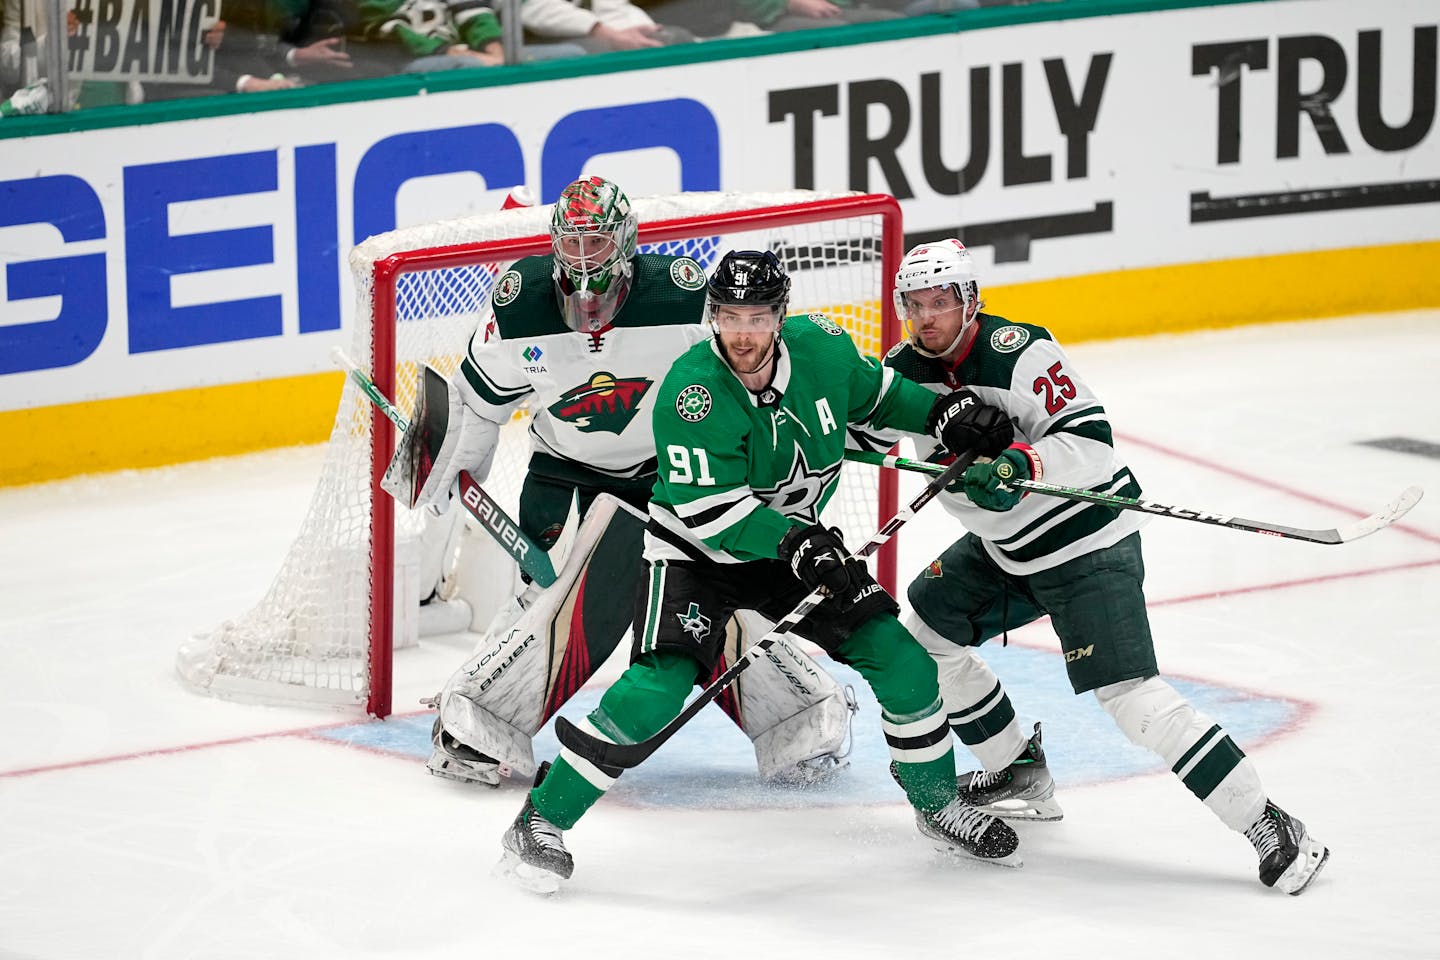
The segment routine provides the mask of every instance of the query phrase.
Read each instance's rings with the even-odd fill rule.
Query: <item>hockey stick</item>
[[[637,766],[652,754],[708,703],[717,698],[747,668],[826,598],[827,594],[818,588],[809,594],[768,632],[755,643],[730,667],[693,698],[678,715],[648,739],[633,744],[623,744],[601,739],[581,730],[563,716],[556,716],[555,731],[561,744],[586,760],[598,766],[627,769]],[[858,558],[868,557],[887,541],[948,484],[961,475],[976,455],[968,452],[949,465],[911,501],[891,518],[853,554]]]
[[[556,581],[556,574],[547,551],[528,537],[517,524],[466,470],[459,473],[459,500],[467,512],[510,554],[525,573],[543,588]],[[331,349],[332,360],[343,369],[374,405],[403,433],[409,429],[409,420],[376,386],[370,378],[340,346]]]
[[[1422,488],[1412,485],[1379,511],[1358,521],[1335,528],[1323,529],[1296,528],[1163,504],[1152,500],[1130,498],[1091,490],[1061,486],[1040,481],[1011,481],[1011,485],[1042,495],[1099,504],[1121,510],[1129,510],[1162,515],[1239,530],[1323,544],[1347,543],[1369,535],[1391,524],[1405,515],[1423,496]],[[933,475],[945,469],[943,465],[865,451],[847,450],[844,457],[848,460]]]

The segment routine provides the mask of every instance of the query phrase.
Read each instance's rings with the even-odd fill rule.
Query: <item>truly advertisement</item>
[[[1361,5],[1333,0],[1295,0],[1154,11],[913,37],[410,97],[0,141],[0,412],[327,371],[329,346],[344,341],[353,304],[345,258],[354,242],[393,227],[494,211],[512,185],[527,183],[547,202],[580,173],[609,175],[633,195],[700,190],[852,189],[901,198],[910,240],[958,233],[972,248],[991,287],[1305,252],[1425,244],[1440,240],[1440,138],[1437,102],[1435,4],[1413,0]]]

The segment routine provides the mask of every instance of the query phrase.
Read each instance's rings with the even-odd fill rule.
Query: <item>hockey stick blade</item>
[[[562,746],[589,762],[601,767],[628,769],[638,765],[651,755],[707,704],[715,699],[771,646],[825,599],[825,594],[817,589],[808,595],[770,631],[754,644],[731,666],[690,701],[677,716],[649,738],[635,743],[623,744],[601,739],[582,730],[562,716],[555,717],[555,732]],[[868,557],[887,541],[925,505],[961,474],[975,458],[973,451],[958,458],[927,484],[918,495],[884,524],[853,555],[862,558]]]
[[[1040,495],[1099,504],[1116,509],[1142,512],[1283,538],[1330,545],[1354,541],[1386,527],[1405,515],[1422,498],[1423,490],[1417,486],[1409,487],[1383,509],[1359,521],[1337,528],[1319,529],[1299,528],[1174,506],[1147,499],[1130,498],[1087,489],[1068,487],[1034,480],[1016,481],[1011,484]],[[846,450],[846,459],[896,469],[929,474],[938,473],[943,467],[939,464],[864,451]]]
[[[1417,485],[1412,485],[1405,490],[1394,500],[1381,510],[1363,519],[1333,531],[1337,536],[1339,542],[1350,542],[1367,536],[1395,522],[1411,510],[1423,497],[1423,489]]]

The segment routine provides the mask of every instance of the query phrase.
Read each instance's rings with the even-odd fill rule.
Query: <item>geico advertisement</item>
[[[681,190],[814,188],[889,192],[903,199],[910,239],[958,232],[975,250],[989,283],[1004,284],[1139,267],[1434,239],[1440,235],[1440,150],[1436,130],[1436,20],[1434,3],[1392,1],[1378,6],[1304,0],[1071,20],[514,86],[0,142],[0,411],[321,371],[353,308],[345,257],[354,242],[393,227],[494,210],[512,184],[529,183],[547,202],[581,172],[611,176],[633,195]]]

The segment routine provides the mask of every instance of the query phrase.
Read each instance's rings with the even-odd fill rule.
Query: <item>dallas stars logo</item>
[[[711,620],[701,614],[697,603],[691,601],[686,612],[676,615],[682,627],[692,638],[697,643],[701,643],[711,630]]]
[[[620,435],[635,417],[641,400],[653,382],[647,378],[616,379],[613,374],[601,371],[594,374],[587,383],[565,391],[556,402],[547,407],[550,414],[560,420],[573,424],[582,432],[605,431]]]
[[[753,490],[767,505],[781,513],[812,523],[818,523],[818,508],[823,495],[837,483],[842,464],[836,463],[817,471],[811,470],[803,450],[797,441],[791,466],[788,475],[772,487]]]

